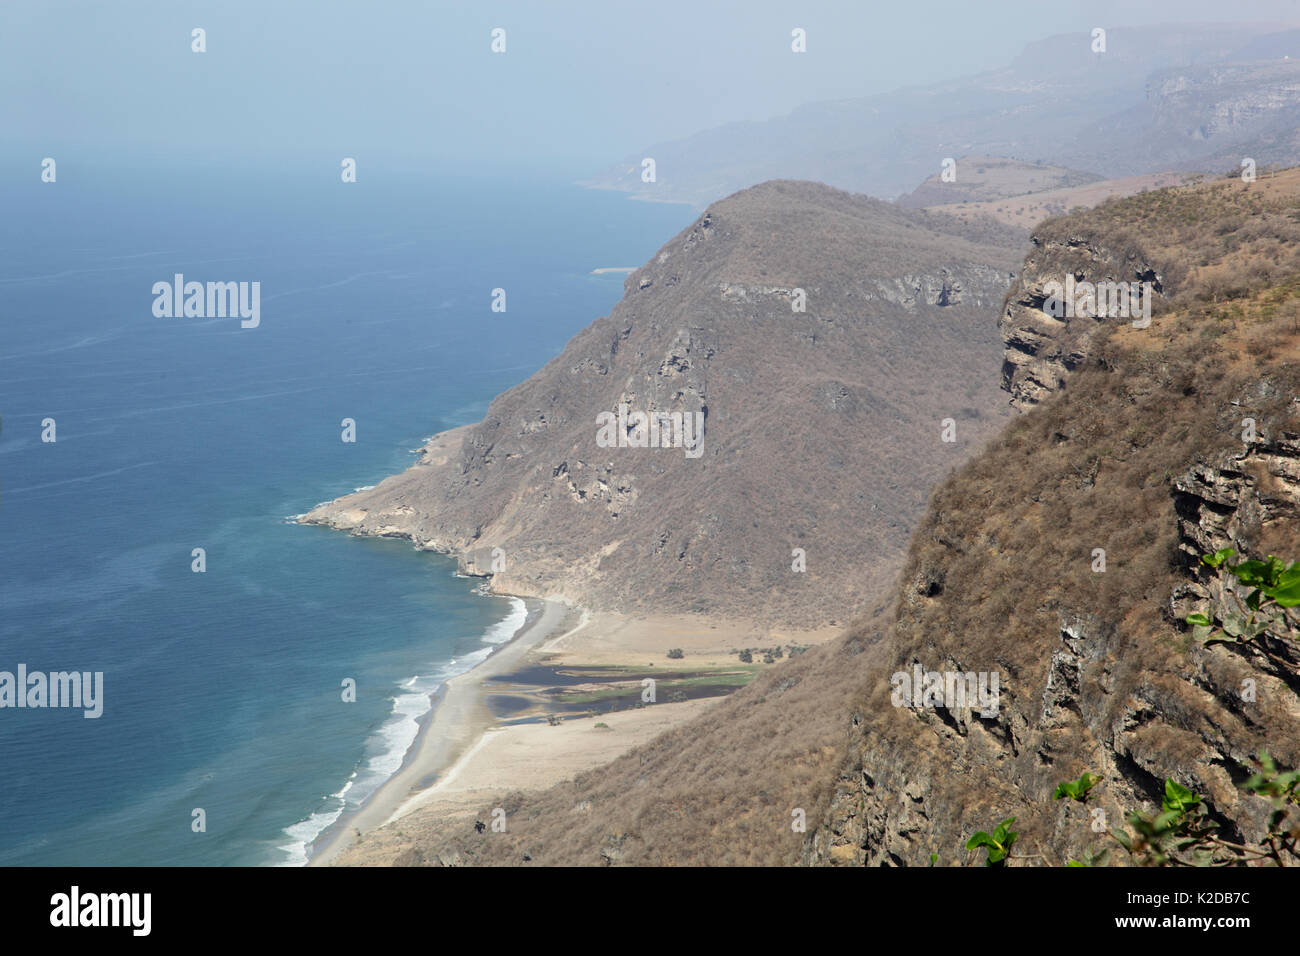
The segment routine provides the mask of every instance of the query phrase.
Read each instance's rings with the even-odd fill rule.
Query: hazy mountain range
[[[651,144],[584,182],[589,186],[627,191],[640,198],[681,201],[702,205],[741,188],[772,178],[808,179],[886,199],[896,198],[939,170],[944,159],[973,154],[1045,163],[1109,178],[1172,170],[1222,172],[1238,167],[1244,156],[1263,164],[1281,162],[1295,154],[1300,118],[1300,30],[1259,24],[1117,28],[1107,31],[1105,53],[1094,53],[1089,34],[1058,35],[1030,45],[1006,68],[930,86],[909,87],[878,96],[811,104],[769,121],[728,124],[679,140]],[[642,183],[642,159],[656,160],[656,182]]]

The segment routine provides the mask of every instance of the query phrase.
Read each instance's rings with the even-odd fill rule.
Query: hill
[[[1265,748],[1287,767],[1300,763],[1300,650],[1292,639],[1205,645],[1181,621],[1223,591],[1197,557],[1227,546],[1251,558],[1274,554],[1293,560],[1300,549],[1300,402],[1300,170],[1253,184],[1226,182],[1146,193],[1043,224],[1000,321],[1008,345],[1003,384],[1026,415],[936,490],[926,520],[915,536],[884,642],[889,663],[855,707],[856,727],[835,803],[804,861],[924,865],[934,852],[946,863],[965,861],[969,834],[1015,815],[1027,856],[1058,865],[1105,841],[1090,829],[1092,809],[1119,825],[1127,812],[1160,804],[1165,777],[1205,797],[1225,839],[1251,845],[1261,836],[1269,804],[1241,792],[1252,757]],[[1089,317],[1058,319],[1042,312],[1048,285],[1069,272],[1083,281],[1152,281],[1158,302],[1149,328]],[[1001,673],[1001,703],[992,719],[960,707],[915,709],[891,706],[890,673],[924,669]],[[1055,786],[1088,770],[1101,778],[1091,808],[1052,799]]]
[[[1031,231],[1039,222],[1081,209],[1090,208],[1109,198],[1119,198],[1155,189],[1184,184],[1206,178],[1198,174],[1167,172],[1116,179],[1098,179],[1081,185],[1047,189],[1042,191],[1011,194],[992,199],[945,201],[942,193],[931,193],[930,197],[939,201],[926,206],[933,211],[973,220],[991,218],[1010,227]]]
[[[620,612],[699,612],[808,627],[842,621],[891,583],[930,486],[997,429],[1007,412],[993,375],[970,376],[967,369],[996,367],[1001,344],[986,316],[1000,302],[1022,250],[1018,234],[989,221],[969,223],[806,183],[781,181],[756,186],[716,203],[625,281],[625,296],[608,316],[598,319],[534,376],[494,400],[483,422],[434,437],[413,469],[314,510],[304,520],[358,533],[407,537],[423,548],[455,553],[467,573],[489,575],[492,590]],[[704,423],[699,448],[605,447],[600,415],[616,416],[635,412],[676,414]],[[610,427],[628,437],[634,429],[620,420]]]
[[[988,204],[996,200],[1050,191],[1062,191],[1097,182],[1103,178],[1095,174],[1042,164],[1028,163],[1000,157],[982,156],[964,156],[956,159],[951,181],[944,182],[942,172],[934,173],[912,192],[898,199],[898,204],[906,208],[921,208],[955,204]]]

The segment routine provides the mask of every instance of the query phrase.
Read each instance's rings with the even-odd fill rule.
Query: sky
[[[576,176],[594,173],[648,145],[733,121],[771,118],[811,101],[861,96],[1003,66],[1029,42],[1057,33],[1153,23],[1233,20],[1300,21],[1298,0],[1093,0],[913,0],[907,3],[833,0],[507,0],[377,0],[353,4],[332,0],[0,0],[0,176],[33,153],[159,166],[182,155],[222,163],[276,163],[321,152],[414,167],[561,169]],[[807,31],[807,54],[791,55],[790,32],[797,26]],[[491,53],[491,30],[506,30],[506,53]],[[206,30],[206,53],[191,52],[191,30]]]

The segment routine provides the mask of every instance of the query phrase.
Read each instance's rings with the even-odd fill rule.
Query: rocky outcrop
[[[1179,550],[1189,571],[1197,571],[1200,556],[1230,547],[1239,554],[1261,554],[1273,529],[1294,527],[1300,520],[1300,435],[1286,430],[1280,425],[1256,421],[1251,415],[1242,416],[1243,403],[1235,400],[1223,417],[1224,431],[1240,431],[1243,448],[1196,464],[1174,480],[1172,490],[1179,528]],[[1250,400],[1254,403],[1284,395],[1282,386],[1266,379],[1257,382]]]
[[[862,742],[840,775],[828,815],[805,843],[804,865],[924,866],[935,853],[941,865],[962,864],[973,858],[963,848],[971,833],[1014,815],[1022,837],[1020,865],[1058,865],[1112,844],[1094,825],[1120,826],[1129,811],[1158,804],[1164,777],[1174,777],[1207,797],[1228,838],[1251,844],[1263,835],[1265,803],[1243,795],[1236,786],[1243,768],[1263,745],[1290,766],[1299,758],[1300,697],[1276,669],[1222,646],[1189,648],[1186,659],[1150,653],[1103,615],[1060,611],[1054,635],[1030,646],[1008,646],[991,657],[976,648],[960,652],[961,640],[916,638],[905,645],[899,671],[918,663],[927,668],[960,672],[992,664],[1002,670],[1004,685],[997,715],[984,718],[973,707],[912,709],[895,707],[883,678],[850,719],[849,735]],[[1056,785],[1086,769],[1102,777],[1097,797],[1087,807],[1052,798]],[[924,574],[912,579],[902,609],[932,601]]]
[[[1231,578],[1224,579],[1200,563],[1200,557],[1230,547],[1238,556],[1261,557],[1276,552],[1293,559],[1296,546],[1295,529],[1300,526],[1300,432],[1288,431],[1275,422],[1257,422],[1251,417],[1238,421],[1232,411],[1226,428],[1242,428],[1242,448],[1194,465],[1173,481],[1172,493],[1178,520],[1178,551],[1188,578],[1173,589],[1169,602],[1170,616],[1178,621],[1195,611],[1204,612],[1210,604],[1221,605],[1226,599],[1241,607],[1246,594],[1237,591]],[[1288,682],[1300,691],[1300,649],[1293,641],[1277,640],[1267,634],[1260,637],[1267,654],[1254,654],[1252,663],[1279,681]],[[1279,397],[1280,385],[1265,379],[1254,385],[1252,403]],[[1233,409],[1241,409],[1243,402],[1233,402]]]
[[[1182,618],[1224,594],[1219,577],[1196,565],[1201,555],[1227,546],[1252,557],[1300,558],[1300,383],[1291,322],[1277,322],[1250,341],[1292,349],[1238,364],[1242,342],[1216,347],[1219,328],[1188,345],[1188,323],[1144,341],[1127,331],[1109,340],[1106,318],[1048,316],[1043,310],[1048,282],[1150,281],[1163,289],[1161,271],[1101,213],[1045,225],[1006,300],[1000,324],[1007,345],[1002,384],[1026,419],[939,489],[915,538],[891,625],[878,636],[892,670],[998,671],[1002,680],[1001,704],[991,717],[945,701],[921,708],[902,706],[891,696],[890,672],[878,675],[847,723],[851,757],[838,778],[831,809],[804,843],[804,864],[926,865],[935,853],[941,865],[976,861],[963,847],[972,833],[1014,816],[1022,839],[1018,865],[1058,865],[1107,845],[1116,864],[1127,860],[1105,833],[1133,811],[1158,806],[1166,777],[1204,796],[1225,840],[1252,845],[1264,835],[1269,804],[1238,789],[1253,756],[1265,748],[1285,767],[1300,766],[1300,647],[1293,639],[1267,643],[1263,654],[1241,645],[1196,642]],[[1087,770],[1102,778],[1088,806],[1052,798],[1056,785]],[[1102,537],[1111,537],[1110,566],[1093,564]],[[1149,424],[1168,430],[1154,439],[1143,431]]]
[[[1068,374],[1087,358],[1092,341],[1105,324],[1134,320],[1113,308],[1088,307],[1082,294],[1070,307],[1053,308],[1061,293],[1049,286],[1055,282],[1062,290],[1100,283],[1149,284],[1156,298],[1152,305],[1154,310],[1165,289],[1160,274],[1141,251],[1047,227],[1031,237],[1034,247],[1004,302],[998,328],[1006,345],[1001,373],[1003,389],[1011,395],[1010,405],[1022,413],[1064,386]]]

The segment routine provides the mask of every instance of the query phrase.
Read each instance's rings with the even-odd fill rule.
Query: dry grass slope
[[[1171,296],[1149,330],[1109,325],[1058,394],[1044,401],[938,487],[912,543],[886,644],[889,665],[857,705],[863,719],[858,743],[812,860],[922,865],[934,851],[947,863],[964,861],[966,836],[1014,814],[1031,862],[1063,863],[1092,841],[1086,809],[1052,803],[1052,788],[1086,769],[1103,774],[1100,805],[1113,820],[1156,801],[1165,775],[1208,795],[1228,835],[1251,835],[1257,809],[1238,797],[1239,765],[1265,745],[1287,766],[1300,764],[1300,703],[1294,686],[1261,669],[1258,660],[1224,647],[1200,648],[1171,612],[1171,594],[1189,575],[1172,485],[1194,465],[1245,453],[1241,467],[1250,470],[1253,453],[1241,443],[1242,419],[1254,418],[1265,440],[1300,435],[1300,171],[1292,170],[1267,183],[1221,183],[1136,196],[1046,223],[1035,232],[1038,245],[1098,243],[1110,249],[1128,249],[1156,265]],[[938,709],[920,712],[892,707],[887,673],[912,664],[1002,673],[1002,707],[997,721],[970,719]],[[1257,486],[1265,519],[1240,531],[1252,554],[1300,557],[1300,477]],[[1259,681],[1259,699],[1246,704],[1237,692],[1246,677]],[[1106,572],[1091,570],[1095,548],[1106,549]]]

